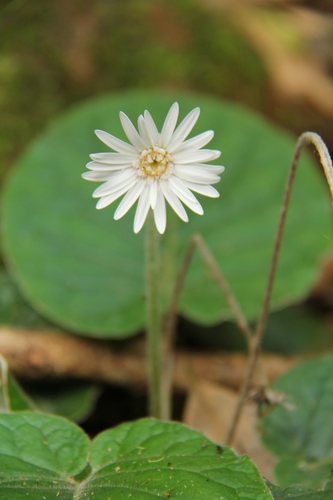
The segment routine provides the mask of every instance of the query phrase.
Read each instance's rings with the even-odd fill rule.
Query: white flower
[[[134,232],[138,233],[145,222],[149,209],[153,210],[155,222],[158,231],[163,235],[166,225],[166,215],[165,198],[183,222],[189,220],[181,201],[196,214],[203,215],[203,209],[191,191],[213,198],[220,196],[218,191],[209,184],[216,184],[221,178],[217,175],[224,171],[224,167],[204,164],[205,162],[214,160],[220,156],[220,151],[206,149],[202,149],[213,137],[213,131],[208,131],[185,141],[199,117],[200,109],[196,108],[190,112],[175,130],[179,109],[178,103],[174,103],[170,109],[160,134],[148,110],[138,117],[139,134],[130,120],[124,113],[120,111],[120,121],[131,145],[103,131],[98,130],[94,131],[100,140],[116,152],[91,154],[92,161],[86,165],[90,172],[82,173],[83,178],[92,181],[105,182],[93,192],[93,197],[100,198],[95,208],[101,209],[109,205],[125,194],[114,214],[114,219],[118,220],[125,215],[135,202],[139,199],[134,220]]]

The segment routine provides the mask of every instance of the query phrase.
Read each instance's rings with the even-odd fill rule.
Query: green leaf
[[[91,413],[95,405],[98,396],[100,391],[97,385],[84,382],[70,382],[66,381],[66,383],[61,383],[53,385],[41,386],[40,385],[28,386],[27,391],[32,399],[35,401],[40,411],[42,411],[62,416],[74,421],[80,422],[87,418]]]
[[[298,304],[273,312],[269,315],[262,346],[263,350],[276,353],[291,354],[322,352],[330,347],[331,343],[331,337],[329,325],[322,315],[316,314],[302,304]],[[207,346],[211,349],[218,349],[247,350],[245,339],[243,334],[235,323],[227,320],[226,322],[209,328],[195,324],[185,325],[182,332],[190,340],[191,344],[195,344],[199,348],[203,346]],[[254,329],[256,324],[253,322],[250,326]]]
[[[325,457],[321,460],[311,461],[310,462],[297,458],[286,458],[277,463],[275,467],[275,475],[279,483],[284,486],[295,484],[304,484],[315,488],[325,484],[333,468],[333,457]]]
[[[86,467],[89,444],[89,439],[77,426],[61,418],[35,413],[21,412],[23,413],[0,414],[0,500],[19,500],[28,496],[35,500],[48,499],[57,499],[66,500],[73,499],[74,482],[68,477],[80,472]]]
[[[35,410],[37,409],[35,404],[18,383],[14,377],[9,373],[8,376],[8,390],[10,403],[10,407],[11,411]]]
[[[296,484],[292,486],[288,487],[284,489],[277,486],[271,484],[267,481],[264,481],[269,488],[274,500],[331,500],[333,492],[333,485],[332,481],[328,482],[323,490],[316,490],[310,489],[300,484]]]
[[[331,337],[328,325],[323,316],[302,305],[296,305],[273,313],[269,315],[267,326],[263,342],[263,349],[271,352],[287,354],[322,352],[330,347]]]
[[[0,353],[0,413],[8,413],[12,411],[32,410],[36,409],[35,405],[29,397],[25,393],[15,379],[10,373],[8,369],[8,365],[6,360]]]
[[[8,365],[6,360],[0,353],[0,413],[6,413],[11,411],[26,410],[34,409],[34,406],[32,402],[24,392],[8,370]]]
[[[28,328],[40,329],[43,328],[50,328],[51,324],[37,314],[31,306],[25,301],[15,285],[6,272],[2,269],[0,269],[0,324],[20,326]]]
[[[84,420],[91,412],[94,406],[99,393],[99,389],[96,385],[80,382],[67,382],[66,387],[62,384],[49,384],[45,387],[28,384],[27,391],[23,390],[16,380],[8,371],[8,366],[6,360],[0,354],[0,413],[13,411],[34,410],[57,414],[78,422]]]
[[[255,318],[261,305],[284,186],[295,143],[294,139],[242,107],[199,96],[136,91],[99,98],[78,107],[55,122],[30,148],[18,163],[4,190],[3,213],[3,234],[5,258],[21,290],[37,310],[51,320],[75,331],[95,336],[123,337],[138,331],[144,324],[143,234],[133,235],[133,209],[119,222],[112,219],[117,204],[102,211],[94,210],[95,201],[91,197],[94,186],[80,178],[90,153],[107,150],[94,135],[93,130],[99,128],[125,139],[119,120],[119,110],[124,110],[134,121],[145,109],[149,109],[160,129],[171,104],[176,100],[180,102],[181,118],[198,104],[201,108],[201,115],[193,135],[212,128],[216,132],[210,147],[222,150],[221,162],[227,167],[217,187],[222,195],[219,199],[201,198],[206,215],[200,217],[192,213],[186,225],[168,212],[168,228],[162,239],[164,250],[162,261],[161,280],[169,291],[175,272],[175,267],[191,235],[199,231],[210,246],[248,317]],[[329,192],[312,161],[306,156],[302,158],[296,178],[272,303],[273,308],[279,308],[299,299],[312,283],[321,257],[329,247],[331,236]],[[231,317],[228,307],[197,254],[188,275],[180,306],[180,312],[193,321],[209,324]]]
[[[211,500],[224,498],[230,500],[270,500],[271,496],[258,471],[247,456],[237,457],[230,448],[220,448],[209,441],[200,433],[177,423],[165,423],[149,419],[124,424],[101,434],[92,442],[90,453],[90,464],[87,464],[89,440],[78,427],[62,419],[40,414],[19,413],[0,415],[0,499],[13,500],[25,498],[28,493],[35,500],[55,498],[77,500],[92,498],[102,500],[128,498],[132,497],[138,500],[154,497],[167,498],[182,496],[187,499],[198,498]]]
[[[118,498],[128,498],[129,493],[139,500],[151,497],[175,497],[212,499],[225,498],[229,500],[246,498],[265,499],[270,497],[253,463],[246,457],[237,457],[230,448],[221,449],[209,441],[200,433],[189,429],[183,425],[175,423],[163,423],[149,418],[128,424],[123,424],[114,429],[101,434],[93,441],[90,457],[90,462],[95,472],[81,492],[88,496],[93,491],[101,500],[107,499],[113,494]]]
[[[295,405],[295,410],[288,410],[281,407],[277,408],[269,415],[262,420],[263,441],[267,447],[281,459],[274,470],[279,484],[285,487],[295,482],[316,488],[323,487],[333,467],[333,401],[332,397],[333,387],[333,357],[330,356],[301,364],[290,371],[273,384],[272,388],[289,394]]]

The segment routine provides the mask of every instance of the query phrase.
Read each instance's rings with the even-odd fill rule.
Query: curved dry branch
[[[319,135],[313,132],[304,132],[298,139],[295,149],[285,188],[284,196],[277,229],[269,274],[261,311],[257,325],[246,374],[244,379],[238,404],[229,429],[227,435],[226,444],[231,444],[241,415],[242,409],[246,400],[249,388],[255,369],[266,324],[267,318],[273,286],[278,260],[285,224],[287,212],[291,195],[295,174],[302,149],[309,144],[313,144],[317,149],[320,159],[330,189],[333,205],[333,171],[332,162],[327,147]]]

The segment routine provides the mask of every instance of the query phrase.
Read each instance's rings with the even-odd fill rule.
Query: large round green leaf
[[[92,491],[102,500],[107,500],[112,494],[119,499],[128,498],[129,492],[138,500],[154,497],[169,498],[182,497],[188,499],[226,499],[230,500],[245,499],[267,500],[271,497],[253,463],[246,456],[238,457],[230,448],[217,446],[210,442],[199,432],[192,430],[181,424],[160,422],[152,419],[145,419],[130,423],[126,423],[100,434],[91,445],[90,463],[94,472],[82,491],[88,498]]]
[[[150,110],[160,128],[171,104],[178,99],[182,117],[197,105],[201,106],[201,116],[193,134],[210,129],[216,130],[210,147],[222,150],[221,162],[227,167],[217,188],[222,196],[218,199],[201,199],[205,212],[203,218],[191,213],[189,224],[184,224],[168,213],[168,228],[162,240],[165,250],[162,260],[161,281],[168,287],[189,237],[195,232],[200,232],[209,244],[247,315],[252,318],[256,317],[261,304],[284,185],[294,146],[295,140],[257,116],[239,106],[198,96],[147,92],[133,92],[99,98],[74,109],[54,123],[28,150],[9,179],[4,192],[3,215],[3,235],[5,256],[19,286],[37,310],[52,320],[77,332],[99,336],[127,336],[144,325],[143,234],[134,235],[132,229],[134,209],[120,221],[113,221],[114,206],[97,212],[91,195],[95,185],[79,178],[91,153],[106,150],[94,135],[93,130],[99,128],[125,139],[118,117],[119,110],[123,110],[134,120],[146,109]],[[320,257],[327,249],[331,235],[329,194],[323,180],[309,158],[303,158],[297,175],[275,287],[272,305],[277,308],[299,299],[306,291],[313,280]],[[191,319],[207,325],[231,317],[228,307],[199,257],[195,256],[180,304],[181,312]]]
[[[0,414],[0,500],[19,500],[28,496],[36,500],[48,499],[73,500],[92,498],[97,500],[126,499],[145,500],[149,498],[170,498],[180,497],[188,499],[218,500],[224,498],[230,500],[270,500],[271,496],[255,466],[247,456],[239,457],[229,448],[222,448],[209,441],[200,433],[176,423],[165,423],[148,419],[122,425],[100,434],[92,444],[88,464],[89,440],[80,429],[60,418],[34,413]]]

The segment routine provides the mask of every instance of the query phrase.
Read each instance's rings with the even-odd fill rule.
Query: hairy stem
[[[146,296],[147,335],[148,357],[149,371],[148,375],[149,383],[149,401],[150,415],[157,418],[162,418],[161,383],[161,325],[160,302],[160,290],[159,286],[160,280],[160,260],[159,235],[155,226],[152,210],[150,211],[147,218],[146,227],[145,258]]]
[[[316,148],[318,152],[322,166],[324,170],[333,201],[333,172],[331,159],[326,146],[318,134],[311,132],[305,132],[298,138],[287,180],[274,244],[272,258],[265,292],[261,311],[257,325],[252,348],[245,377],[242,386],[239,400],[229,429],[227,434],[226,443],[231,445],[237,427],[248,392],[258,359],[263,336],[266,325],[272,291],[285,224],[287,212],[291,195],[295,174],[302,149],[307,145],[312,143]]]

